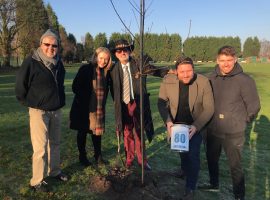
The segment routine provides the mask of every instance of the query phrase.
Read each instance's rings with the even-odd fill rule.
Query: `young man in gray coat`
[[[185,57],[180,57],[175,64],[177,74],[169,74],[164,77],[160,87],[158,103],[158,109],[167,129],[169,136],[171,136],[171,127],[175,124],[179,123],[189,125],[189,151],[185,153],[180,153],[181,159],[181,165],[187,176],[184,196],[183,196],[182,200],[190,200],[194,199],[194,191],[196,188],[200,166],[200,147],[202,140],[202,132],[205,126],[212,116],[214,112],[214,103],[212,89],[209,81],[205,76],[195,73],[192,59]]]
[[[242,67],[237,62],[236,52],[234,48],[230,46],[225,46],[219,49],[217,59],[217,65],[214,71],[210,76],[210,80],[212,85],[215,102],[215,113],[208,127],[206,142],[207,146],[207,156],[210,179],[210,185],[205,185],[201,187],[201,189],[212,190],[218,190],[219,186],[219,168],[218,163],[222,147],[223,147],[229,163],[233,185],[233,192],[236,199],[243,200],[245,197],[245,188],[244,173],[241,164],[241,155],[245,139],[245,131],[247,123],[251,122],[256,116],[260,109],[260,103],[259,98],[254,80],[251,77],[244,73]]]

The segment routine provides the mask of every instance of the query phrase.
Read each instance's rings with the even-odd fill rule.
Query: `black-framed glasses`
[[[43,44],[47,47],[51,46],[53,48],[58,48],[58,45],[54,44],[44,43]]]

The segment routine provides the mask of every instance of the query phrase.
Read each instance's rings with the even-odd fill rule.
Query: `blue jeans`
[[[187,175],[186,180],[186,189],[189,190],[195,190],[198,178],[200,167],[200,146],[202,142],[202,135],[199,133],[195,133],[189,142],[189,151],[187,152],[180,153],[181,161],[181,167]]]

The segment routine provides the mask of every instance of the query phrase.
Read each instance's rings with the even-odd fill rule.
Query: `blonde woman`
[[[105,106],[108,90],[108,78],[107,73],[112,64],[110,51],[104,47],[100,47],[96,49],[91,62],[88,64],[81,66],[74,80],[73,79],[72,90],[74,94],[75,94],[70,113],[70,128],[77,131],[77,144],[79,152],[79,160],[82,165],[87,166],[91,164],[87,157],[86,146],[86,138],[88,133],[92,134],[91,135],[94,149],[94,159],[97,164],[105,164],[101,154],[101,136],[105,130]]]

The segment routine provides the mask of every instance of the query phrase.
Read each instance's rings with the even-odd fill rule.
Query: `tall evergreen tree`
[[[58,18],[50,4],[48,2],[46,9],[48,17],[49,24],[50,28],[54,29],[59,35],[59,25]]]
[[[75,36],[73,34],[69,33],[67,37],[67,44],[65,48],[66,52],[65,50],[66,54],[64,55],[62,56],[64,56],[64,60],[65,60],[70,63],[72,63],[76,60],[76,56],[77,52],[76,54],[77,49],[76,46],[77,44]]]
[[[94,41],[94,47],[95,49],[99,47],[107,47],[107,40],[106,33],[99,33],[95,36]]]
[[[0,31],[0,51],[3,57],[3,61],[2,65],[5,66],[10,66],[10,62],[12,51],[12,42],[18,30],[16,24],[16,20],[15,16],[16,6],[15,0],[0,0],[0,24],[1,22]]]
[[[171,51],[171,61],[175,61],[179,56],[180,54],[181,56],[181,46],[182,46],[181,42],[181,38],[179,34],[173,34],[169,37],[171,37],[171,42],[172,46]]]
[[[69,48],[68,36],[65,29],[62,25],[59,25],[59,34],[61,42],[61,47],[60,51],[63,59],[64,61],[65,63],[66,61],[66,60]]]
[[[92,36],[88,31],[85,36],[84,47],[84,59],[88,61],[90,61],[94,51],[94,41]]]
[[[84,59],[84,47],[82,43],[77,43],[76,46],[75,58],[75,62],[82,62]]]
[[[31,53],[31,51],[39,46],[39,41],[40,37],[49,27],[49,23],[47,14],[46,9],[44,5],[42,0],[30,0],[32,1],[24,0],[17,0],[16,20],[17,24],[20,28],[18,32],[18,42],[20,49],[19,48],[20,55],[24,58],[27,54]]]
[[[260,48],[260,43],[257,37],[251,38],[253,37],[248,37],[245,41],[243,47],[243,57],[258,56],[259,56]]]

